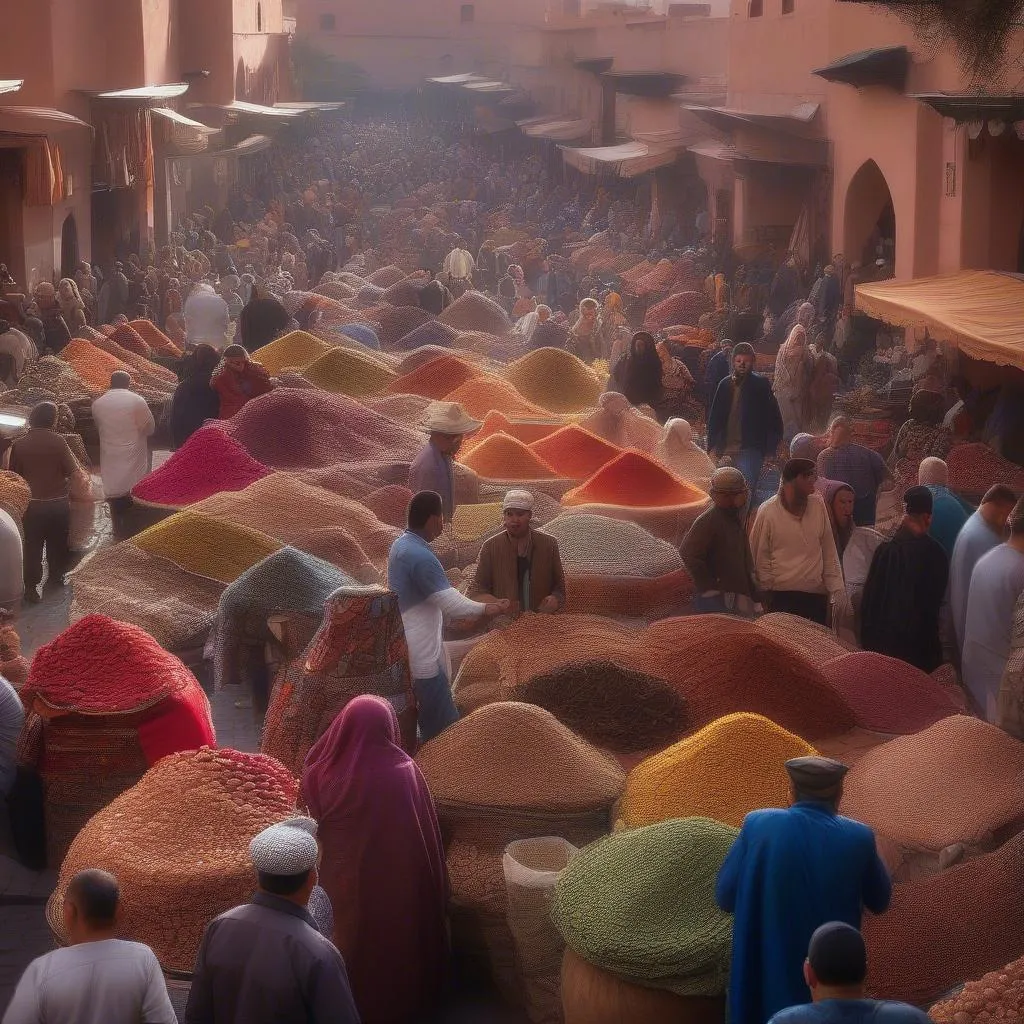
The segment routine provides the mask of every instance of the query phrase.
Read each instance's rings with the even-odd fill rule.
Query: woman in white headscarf
[[[715,464],[705,450],[694,442],[692,427],[687,420],[680,418],[672,418],[666,423],[655,451],[656,458],[677,476],[707,492],[710,487],[711,476],[715,469]]]
[[[799,323],[792,328],[787,339],[780,348],[777,355],[773,389],[782,414],[784,439],[788,441],[803,428],[803,414],[813,361],[808,345],[806,329]]]

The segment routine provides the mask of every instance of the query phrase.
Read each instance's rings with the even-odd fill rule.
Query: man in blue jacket
[[[749,343],[740,343],[732,351],[732,374],[720,382],[714,395],[708,419],[708,453],[716,460],[726,460],[742,472],[750,493],[754,494],[764,461],[775,454],[782,438],[783,426],[781,412],[768,379],[754,373],[755,351]]]
[[[788,809],[757,810],[749,814],[718,875],[715,896],[720,909],[734,914],[728,1013],[729,1024],[762,1024],[780,1010],[812,1001],[802,970],[810,940],[818,926],[838,920],[859,929],[863,908],[879,914],[888,909],[892,886],[887,869],[877,854],[872,830],[863,824],[837,815],[847,765],[824,757],[801,757],[786,762],[794,800]]]

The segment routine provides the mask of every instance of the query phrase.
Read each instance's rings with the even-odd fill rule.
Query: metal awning
[[[588,119],[578,119],[568,120],[564,119],[544,122],[523,128],[524,134],[534,138],[544,139],[556,142],[568,142],[582,138],[592,132],[592,122]]]
[[[584,148],[560,147],[566,163],[586,173],[594,174],[609,171],[622,178],[632,178],[675,161],[679,152],[679,146],[661,146],[634,140],[624,144],[608,147]]]
[[[482,77],[474,73],[464,73],[451,76],[428,78],[427,81],[434,84],[443,85],[463,85],[470,82],[479,81],[483,81]]]
[[[234,146],[227,149],[221,150],[212,155],[220,156],[224,155],[245,156],[250,156],[266,150],[272,146],[273,141],[270,137],[263,135],[254,135],[243,140]]]
[[[576,59],[574,63],[576,68],[599,75],[603,74],[611,70],[614,62],[614,57],[610,56],[597,56],[599,57],[581,58]]]
[[[1000,121],[1013,123],[1024,120],[1024,94],[1003,94],[995,95],[959,93],[933,93],[931,94],[915,94],[910,97],[928,105],[944,117],[951,118],[959,123],[994,121]]]
[[[682,85],[686,82],[686,76],[674,73],[656,70],[643,70],[639,71],[606,71],[601,75],[602,79],[613,81],[617,92],[630,95],[654,98],[668,98]]]
[[[278,102],[273,105],[275,109],[289,110],[293,110],[301,112],[335,112],[344,109],[345,103],[341,101],[333,102],[316,102],[310,101],[302,102],[296,101],[294,102]]]
[[[24,80],[0,80],[0,94],[13,93],[19,91],[24,84]]]
[[[45,136],[73,129],[86,129],[92,131],[92,126],[67,112],[50,108],[11,106],[2,106],[0,110],[0,134],[10,134],[30,136]]]
[[[190,86],[186,83],[173,83],[162,85],[140,87],[100,93],[91,92],[87,94],[97,99],[117,101],[159,102],[177,98],[185,94]]]
[[[203,134],[216,134],[218,129],[189,118],[175,110],[157,107],[152,109],[152,114],[167,120],[178,126],[190,129]]]
[[[464,83],[462,87],[468,90],[475,92],[492,94],[497,93],[512,93],[516,91],[514,86],[498,81],[484,80],[486,81]]]
[[[873,86],[886,86],[903,93],[910,64],[910,54],[907,46],[891,46],[854,52],[811,72],[827,81],[860,87]]]
[[[689,110],[706,122],[717,128],[728,130],[746,125],[785,131],[797,128],[804,128],[812,123],[816,117],[820,108],[819,104],[810,102],[801,104],[784,113],[769,113],[714,106],[684,105],[685,109]]]
[[[737,167],[760,164],[766,165],[817,168],[826,166],[828,162],[827,144],[820,140],[789,140],[805,143],[799,148],[783,146],[771,151],[753,151],[715,140],[706,140],[688,146],[687,149],[697,157],[732,164]]]

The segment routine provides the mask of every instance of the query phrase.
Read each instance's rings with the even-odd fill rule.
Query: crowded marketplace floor
[[[654,216],[633,184],[556,173],[541,149],[504,154],[455,125],[357,115],[319,123],[297,146],[272,148],[221,208],[198,209],[156,250],[56,281],[8,282],[0,296],[0,534],[6,559],[0,607],[0,774],[10,814],[0,869],[0,920],[9,939],[0,959],[4,1022],[116,1020],[133,998],[159,1024],[306,1020],[756,1024],[868,1020],[883,999],[890,1023],[976,1024],[1017,1018],[1024,1003],[1024,442],[1020,371],[864,312],[858,287],[891,277],[884,239],[873,269],[834,258],[816,270],[775,249],[733,253],[680,209]],[[62,978],[120,963],[99,1004]]]

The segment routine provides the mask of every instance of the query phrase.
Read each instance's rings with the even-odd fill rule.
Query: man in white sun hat
[[[533,528],[532,518],[535,501],[531,493],[523,488],[507,491],[502,504],[505,530],[485,542],[479,555],[476,574],[470,593],[477,600],[484,602],[510,600],[513,616],[528,611],[552,614],[565,608],[565,581],[557,540],[549,535]]]
[[[198,954],[185,1017],[186,1024],[270,1024],[275,1021],[308,1021],[317,1024],[360,1024],[342,956],[328,938],[321,934],[306,907],[317,881],[318,846],[310,819],[292,819],[263,829],[250,843],[249,854],[257,874],[258,888],[250,903],[223,913],[208,925]]]
[[[453,460],[459,449],[465,436],[479,429],[482,423],[469,417],[459,403],[439,401],[428,406],[419,428],[429,434],[429,441],[411,464],[407,486],[414,494],[424,491],[433,491],[441,496],[444,520],[450,522],[454,514],[455,503],[454,472]]]

